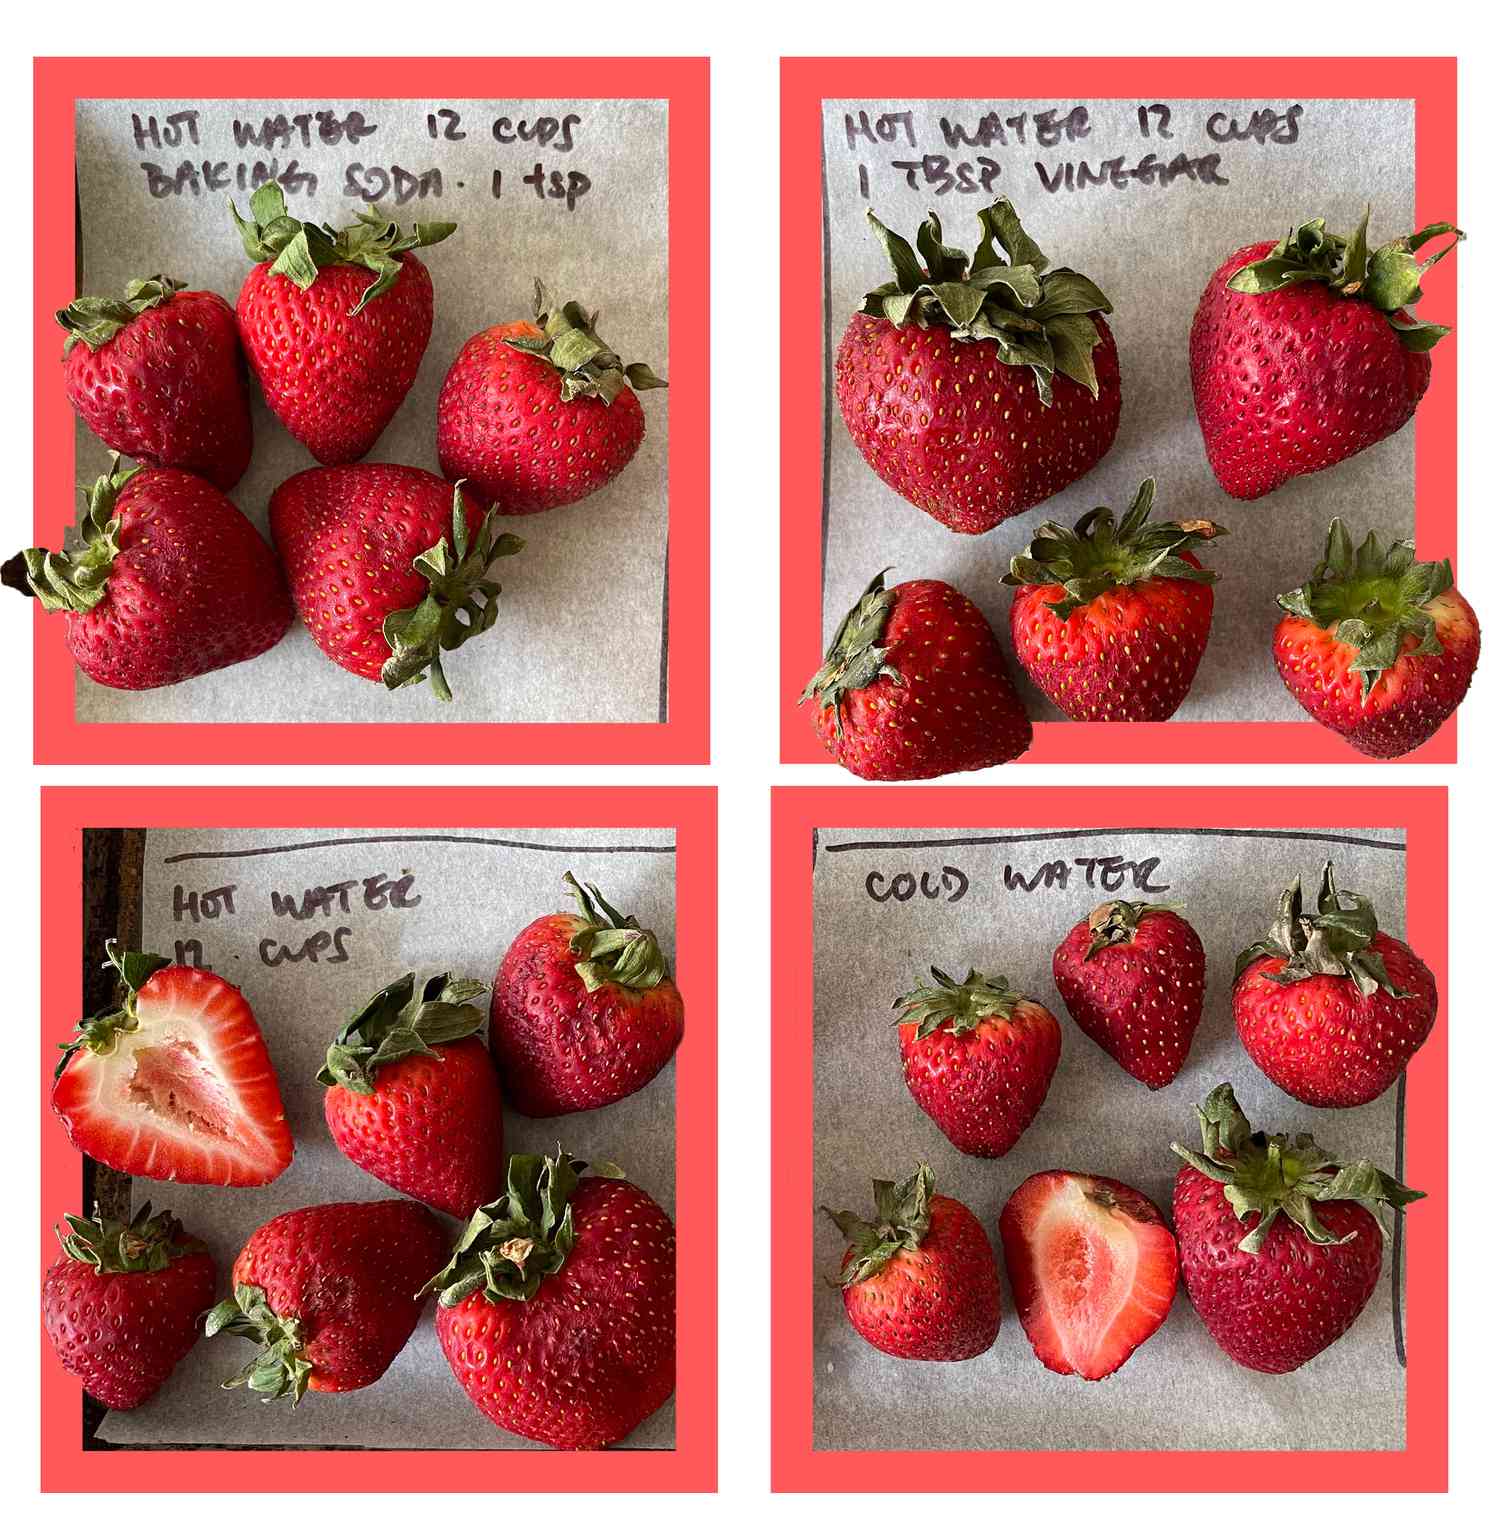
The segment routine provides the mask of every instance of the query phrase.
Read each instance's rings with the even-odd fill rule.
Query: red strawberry
[[[408,973],[373,996],[337,1034],[317,1079],[329,1087],[324,1099],[325,1118],[334,1142],[351,1161],[392,1188],[456,1217],[465,1218],[502,1188],[504,1161],[500,1086],[489,1052],[477,1036],[485,1024],[485,1012],[467,1001],[485,991],[482,983],[436,974],[417,988],[414,973]]]
[[[153,1215],[147,1202],[129,1223],[104,1219],[96,1209],[92,1223],[73,1215],[64,1216],[69,1232],[59,1236],[63,1254],[48,1268],[43,1287],[43,1315],[46,1332],[63,1367],[81,1380],[87,1394],[112,1409],[132,1409],[148,1399],[163,1385],[197,1340],[199,1317],[214,1304],[215,1263],[200,1241],[185,1232],[169,1211]]]
[[[556,1158],[521,1155],[511,1158],[507,1194],[475,1212],[445,1268],[427,1284],[439,1293],[436,1327],[439,1343],[457,1381],[483,1414],[510,1433],[567,1450],[598,1449],[618,1442],[659,1409],[674,1392],[676,1357],[675,1231],[670,1218],[649,1195],[624,1179],[614,1166],[595,1164],[595,1174],[579,1179],[588,1164],[559,1152]]]
[[[1422,275],[1464,237],[1449,224],[1434,224],[1370,252],[1367,245],[1368,208],[1352,238],[1328,233],[1321,218],[1303,224],[1278,243],[1260,241],[1237,250],[1211,278],[1197,309],[1190,334],[1190,367],[1195,404],[1210,465],[1227,494],[1247,501],[1266,495],[1293,477],[1336,465],[1396,432],[1410,419],[1431,378],[1429,351],[1450,328],[1416,321],[1404,308],[1420,300]],[[1457,240],[1420,264],[1413,253],[1431,238],[1451,232]]]
[[[1010,990],[1004,976],[985,977],[972,968],[962,984],[933,966],[934,986],[918,978],[916,991],[896,999],[902,1064],[907,1087],[916,1101],[959,1152],[996,1159],[1009,1152],[1040,1110],[1060,1057],[1061,1033],[1056,1019],[1041,1004]]]
[[[1467,691],[1479,657],[1480,635],[1477,617],[1453,585],[1450,562],[1416,562],[1411,539],[1384,546],[1373,530],[1356,552],[1340,519],[1332,520],[1323,560],[1306,585],[1277,599],[1286,612],[1275,632],[1273,654],[1283,682],[1304,710],[1367,756],[1390,759],[1410,752],[1426,741],[1457,708]]]
[[[557,912],[531,922],[512,942],[498,968],[492,989],[490,1046],[507,1099],[525,1116],[552,1116],[609,1105],[643,1088],[668,1064],[683,1036],[683,1003],[654,933],[612,907],[594,884],[583,889],[569,872],[563,878],[577,900],[580,915]]]
[[[1201,940],[1188,921],[1169,907],[1113,900],[1100,905],[1070,930],[1053,955],[1053,979],[1068,1011],[1083,1032],[1137,1080],[1156,1091],[1173,1081],[1187,1059],[1201,1017],[1205,988],[1205,955]]]
[[[1019,757],[1032,745],[1032,727],[1009,679],[998,638],[977,606],[951,586],[936,580],[909,581],[885,591],[883,572],[876,575],[844,619],[819,671],[812,677],[799,702],[817,697],[813,725],[830,756],[851,772],[867,780],[923,779],[984,768]]]
[[[1295,1370],[1339,1339],[1357,1319],[1379,1281],[1385,1204],[1398,1211],[1421,1196],[1363,1160],[1348,1163],[1320,1149],[1310,1136],[1253,1133],[1227,1082],[1215,1089],[1199,1112],[1203,1153],[1171,1144],[1185,1164],[1176,1177],[1173,1208],[1183,1276],[1190,1298],[1215,1341],[1236,1362],[1255,1371],[1277,1374]]]
[[[246,367],[233,310],[217,293],[187,290],[181,281],[160,275],[128,283],[123,299],[82,296],[55,316],[69,334],[64,351],[64,384],[69,403],[88,427],[109,448],[149,465],[191,471],[227,492],[241,479],[250,461],[253,440]]]
[[[94,681],[108,687],[135,690],[163,687],[253,658],[277,644],[291,623],[292,611],[283,576],[270,548],[248,519],[208,481],[179,470],[120,470],[117,455],[108,472],[93,483],[69,553],[30,548],[4,564],[4,583],[40,600],[46,613],[65,611],[67,644],[79,667]]]
[[[1432,1031],[1438,1006],[1436,983],[1430,970],[1404,943],[1379,930],[1373,906],[1363,895],[1336,889],[1331,862],[1325,864],[1316,915],[1303,913],[1300,877],[1284,892],[1268,938],[1249,947],[1237,958],[1232,1007],[1239,1036],[1253,1062],[1284,1092],[1308,1105],[1345,1109],[1371,1102],[1391,1087]]]
[[[317,1205],[282,1213],[255,1230],[239,1254],[232,1271],[233,1297],[217,1304],[204,1322],[207,1337],[225,1333],[253,1340],[262,1351],[223,1387],[248,1386],[266,1402],[289,1395],[297,1403],[306,1391],[333,1393],[355,1391],[379,1380],[406,1344],[423,1310],[416,1293],[447,1251],[447,1238],[435,1219],[414,1201],[388,1200]]]
[[[1112,1374],[1165,1322],[1174,1298],[1178,1274],[1177,1244],[1159,1209],[1139,1191],[1107,1177],[1051,1169],[1031,1176],[1012,1195],[1001,1214],[1000,1227],[1006,1269],[1020,1321],[1038,1359],[1051,1371],[1095,1382]]]
[[[597,313],[589,314],[576,302],[555,306],[538,280],[535,301],[536,323],[517,321],[494,325],[468,339],[446,376],[438,401],[438,456],[448,479],[467,479],[504,514],[527,514],[574,504],[613,480],[630,462],[643,440],[646,420],[635,391],[667,385],[644,363],[625,364],[597,335]]]
[[[274,1069],[251,1008],[239,990],[210,971],[170,963],[160,956],[123,951],[110,940],[107,963],[118,970],[125,994],[120,1006],[81,1021],[73,1039],[62,1047],[51,1100],[77,1150],[122,1174],[180,1183],[246,1186],[269,1185],[292,1163],[293,1149]]]
[[[898,1185],[877,1179],[873,1182],[877,1215],[873,1223],[851,1211],[823,1210],[833,1218],[848,1241],[840,1275],[845,1311],[855,1330],[879,1352],[903,1359],[950,1361],[968,1360],[991,1349],[1003,1320],[998,1271],[983,1225],[963,1202],[935,1193],[933,1169],[921,1162],[914,1175]]]
[[[1217,574],[1202,568],[1193,548],[1227,532],[1209,520],[1146,523],[1155,493],[1155,481],[1145,479],[1117,531],[1111,510],[1099,506],[1083,516],[1071,531],[1052,521],[1041,524],[1026,552],[1013,558],[1004,582],[1013,588],[1010,635],[1019,661],[1038,688],[1074,721],[1159,721],[1171,718],[1187,696],[1208,643]]]
[[[231,211],[251,261],[257,263],[244,282],[236,308],[241,338],[270,410],[322,464],[347,464],[369,452],[411,389],[428,343],[433,323],[433,288],[427,269],[411,251],[440,242],[457,229],[449,222],[416,223],[407,235],[372,206],[344,229],[298,221],[287,214],[284,193],[275,182],[266,182],[251,195],[251,220],[242,220],[232,202]]]
[[[298,613],[320,649],[343,669],[392,689],[426,680],[439,700],[452,700],[441,655],[486,631],[495,623],[500,584],[486,575],[494,560],[522,549],[522,540],[496,531],[493,512],[484,515],[463,490],[424,470],[400,465],[368,464],[306,470],[283,482],[272,496],[269,514],[273,540],[286,569]]]
[[[979,212],[982,235],[973,257],[943,245],[941,224],[931,212],[917,235],[917,253],[869,212],[869,221],[885,248],[896,278],[871,291],[846,329],[835,360],[834,389],[841,413],[856,446],[878,476],[899,494],[958,533],[979,534],[1051,497],[1099,463],[1114,442],[1122,404],[1116,342],[1103,319],[1111,304],[1090,280],[1066,268],[1049,269],[1048,259],[1024,231],[1011,203],[1004,199]]]

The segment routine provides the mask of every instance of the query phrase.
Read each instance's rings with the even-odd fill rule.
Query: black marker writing
[[[348,926],[340,926],[331,931],[321,930],[309,936],[295,949],[270,938],[263,938],[259,943],[258,952],[263,965],[273,968],[289,963],[304,961],[318,962],[325,958],[330,965],[346,962],[350,959],[343,943],[353,934]]]
[[[1075,876],[1082,874],[1083,883],[1090,889],[1100,889],[1108,893],[1118,892],[1129,883],[1133,889],[1148,894],[1161,894],[1170,890],[1170,884],[1152,884],[1152,878],[1161,862],[1157,856],[1134,862],[1117,855],[1075,857],[1071,862],[1056,860],[1045,863],[1028,876],[1008,863],[1004,866],[1003,879],[1007,890],[1067,889]]]
[[[194,924],[202,920],[212,920],[218,918],[222,913],[235,914],[234,895],[237,887],[232,884],[201,891],[189,890],[179,884],[174,887],[173,902],[173,921],[180,922],[189,917]]]
[[[960,900],[969,889],[969,879],[964,872],[952,866],[944,866],[935,876],[929,871],[918,876],[910,872],[901,872],[888,876],[879,871],[871,870],[865,878],[865,891],[874,902],[883,903],[893,899],[899,902],[909,901],[919,893],[928,900],[942,899],[951,904]]]

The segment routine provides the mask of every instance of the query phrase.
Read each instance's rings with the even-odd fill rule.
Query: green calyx
[[[934,1171],[924,1162],[919,1164],[914,1174],[900,1184],[879,1180],[872,1181],[877,1215],[873,1222],[851,1211],[822,1208],[837,1224],[852,1250],[839,1278],[838,1284],[844,1288],[877,1276],[898,1252],[918,1250],[929,1228],[931,1202],[934,1191]]]
[[[252,1340],[262,1349],[242,1370],[221,1384],[226,1389],[247,1386],[266,1402],[289,1396],[295,1405],[301,1401],[314,1366],[307,1358],[300,1320],[282,1318],[271,1309],[262,1287],[241,1283],[234,1288],[234,1296],[214,1306],[204,1321],[205,1336],[211,1338],[222,1332]]]
[[[1010,989],[1005,976],[985,977],[972,967],[962,984],[936,967],[931,967],[931,985],[918,976],[915,990],[897,998],[892,1005],[898,1012],[897,1024],[915,1021],[918,1026],[915,1039],[922,1040],[942,1027],[947,1033],[957,1036],[973,1030],[985,1019],[999,1017],[1009,1021],[1016,1006],[1024,1001],[1024,996]]]
[[[1322,218],[1311,220],[1290,231],[1266,257],[1240,268],[1228,279],[1228,289],[1248,295],[1267,294],[1299,282],[1322,282],[1346,297],[1361,299],[1386,314],[1404,349],[1428,352],[1452,327],[1421,322],[1403,312],[1422,298],[1421,282],[1426,272],[1456,247],[1466,235],[1450,223],[1436,223],[1370,251],[1366,238],[1370,212],[1368,205],[1352,237],[1329,233]],[[1418,261],[1415,252],[1433,238],[1452,233],[1454,240],[1424,261]]]
[[[442,665],[442,654],[487,631],[499,616],[496,601],[502,589],[499,582],[487,578],[489,567],[499,558],[517,553],[525,542],[514,534],[498,532],[498,515],[492,507],[471,539],[461,481],[454,486],[451,537],[444,537],[413,560],[413,569],[428,580],[429,590],[418,605],[388,614],[382,632],[392,654],[382,667],[381,680],[390,691],[427,679],[435,696],[446,703],[453,699]]]
[[[1239,953],[1235,968],[1236,979],[1255,960],[1266,956],[1286,961],[1281,970],[1263,973],[1268,981],[1287,986],[1320,975],[1343,977],[1355,983],[1366,998],[1380,990],[1397,999],[1409,996],[1392,985],[1380,954],[1371,947],[1379,928],[1373,905],[1364,895],[1336,889],[1331,861],[1323,869],[1316,915],[1304,912],[1300,876],[1283,892],[1276,919],[1267,937]]]
[[[80,1021],[72,1039],[59,1045],[61,1053],[54,1076],[59,1076],[79,1051],[86,1050],[105,1056],[114,1050],[121,1035],[130,1033],[138,1028],[136,1005],[138,991],[154,973],[173,963],[157,954],[124,951],[114,938],[106,943],[106,968],[115,968],[124,995],[118,1004]]]
[[[583,922],[570,941],[570,950],[580,958],[574,967],[590,994],[608,983],[640,992],[660,985],[670,975],[655,933],[641,926],[633,915],[623,915],[604,899],[596,885],[581,886],[569,871],[563,878],[575,896]]]
[[[97,478],[84,494],[84,511],[76,528],[67,531],[64,551],[55,553],[39,547],[26,549],[3,565],[3,584],[39,600],[47,613],[62,611],[87,613],[102,600],[117,555],[120,520],[114,509],[119,493],[140,470],[139,465],[122,470],[118,453],[112,456],[109,472]]]
[[[242,219],[233,200],[228,204],[250,261],[271,263],[271,273],[286,277],[304,292],[314,284],[321,269],[336,265],[364,266],[375,276],[349,314],[356,315],[395,284],[400,274],[402,253],[436,244],[451,235],[458,226],[451,222],[417,222],[405,233],[371,204],[358,214],[356,224],[340,229],[298,220],[288,214],[283,190],[276,182],[266,182],[250,198],[251,220]]]
[[[166,303],[187,285],[181,281],[158,274],[146,279],[135,279],[128,283],[123,298],[83,295],[55,314],[56,321],[69,332],[64,347],[64,357],[82,340],[92,351],[97,351],[140,314]]]
[[[1351,669],[1360,675],[1362,699],[1367,698],[1377,680],[1400,659],[1408,635],[1418,640],[1412,655],[1442,655],[1443,649],[1428,605],[1454,585],[1450,561],[1417,562],[1413,540],[1401,539],[1387,545],[1373,530],[1356,550],[1340,518],[1330,523],[1323,559],[1305,586],[1277,597],[1283,610],[1333,631],[1335,639],[1357,649]]]
[[[505,344],[551,365],[562,378],[561,397],[565,401],[589,395],[611,404],[627,383],[637,390],[667,387],[667,382],[642,363],[627,364],[597,336],[598,311],[588,312],[575,300],[556,306],[541,281],[536,279],[534,305],[536,322],[544,334],[539,337],[515,336],[505,338]]]
[[[1111,313],[1111,303],[1091,280],[1067,268],[1049,269],[1049,259],[1026,233],[1010,201],[1004,198],[978,212],[982,235],[972,256],[943,244],[939,216],[930,212],[918,232],[915,250],[867,209],[867,218],[886,250],[896,277],[866,294],[860,312],[885,319],[894,325],[943,326],[959,341],[992,341],[1005,365],[1032,368],[1042,404],[1051,405],[1054,376],[1058,371],[1099,395],[1092,352],[1102,339],[1093,315]]]
[[[624,1178],[623,1171],[613,1164],[572,1158],[559,1147],[556,1156],[516,1155],[509,1159],[506,1194],[474,1212],[444,1269],[426,1283],[416,1296],[437,1292],[440,1306],[454,1306],[481,1288],[489,1302],[526,1301],[534,1297],[544,1278],[561,1271],[575,1242],[571,1200],[583,1170],[591,1168],[595,1175],[610,1179]]]
[[[1257,1254],[1278,1216],[1286,1216],[1314,1244],[1324,1246],[1349,1242],[1355,1233],[1337,1237],[1322,1223],[1316,1209],[1319,1202],[1356,1201],[1375,1217],[1387,1239],[1390,1235],[1386,1208],[1398,1210],[1425,1195],[1403,1185],[1367,1160],[1345,1161],[1319,1147],[1310,1134],[1287,1135],[1253,1132],[1238,1103],[1230,1084],[1217,1086],[1197,1110],[1203,1151],[1193,1151],[1174,1141],[1171,1149],[1193,1169],[1223,1185],[1225,1197],[1238,1219],[1256,1212],[1259,1220],[1237,1245],[1244,1253]]]
[[[1012,558],[1011,569],[1001,580],[1011,587],[1060,584],[1065,596],[1045,605],[1062,620],[1112,588],[1170,578],[1212,585],[1218,574],[1183,560],[1183,554],[1227,533],[1226,529],[1208,519],[1146,522],[1157,490],[1153,477],[1143,481],[1118,528],[1111,508],[1095,507],[1078,520],[1071,531],[1052,521],[1041,524],[1024,552]]]
[[[1085,959],[1090,959],[1106,948],[1132,941],[1141,922],[1147,915],[1172,913],[1176,910],[1170,906],[1146,903],[1135,904],[1117,899],[1097,906],[1088,916],[1091,937]]]
[[[154,1214],[147,1201],[129,1222],[103,1217],[96,1203],[92,1221],[68,1213],[63,1217],[69,1231],[57,1234],[63,1251],[71,1259],[91,1266],[96,1274],[153,1272],[165,1270],[175,1259],[205,1250],[203,1243],[184,1234],[181,1223],[167,1210]]]
[[[820,667],[799,697],[799,705],[817,696],[819,709],[834,708],[836,734],[843,737],[843,695],[869,687],[882,676],[901,686],[905,680],[888,661],[889,649],[880,645],[888,615],[897,598],[895,592],[885,590],[885,570],[873,577],[855,605],[846,613]]]
[[[330,1087],[338,1085],[360,1095],[373,1094],[379,1068],[409,1056],[420,1055],[442,1060],[435,1047],[460,1041],[478,1034],[486,1022],[486,1012],[467,1001],[486,991],[484,983],[471,979],[453,979],[447,972],[429,977],[418,990],[414,973],[409,973],[380,990],[344,1025],[330,1045],[316,1081]]]

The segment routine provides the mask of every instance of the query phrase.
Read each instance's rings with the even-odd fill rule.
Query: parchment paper
[[[322,1202],[395,1198],[397,1194],[343,1157],[327,1133],[316,1075],[333,1032],[370,994],[405,971],[448,970],[490,982],[507,945],[532,918],[565,906],[564,870],[597,883],[610,900],[654,927],[672,961],[675,900],[673,840],[671,829],[511,829],[438,834],[295,829],[151,830],[146,842],[142,926],[144,948],[173,957],[176,944],[198,941],[202,953],[183,958],[218,971],[244,991],[268,1040],[297,1148],[292,1167],[270,1186],[237,1190],[133,1180],[132,1199],[169,1207],[212,1248],[223,1295],[239,1248],[259,1225],[284,1211]],[[404,1350],[377,1384],[345,1395],[308,1394],[297,1408],[218,1386],[254,1351],[243,1339],[201,1340],[154,1399],[134,1411],[106,1415],[101,1438],[122,1444],[351,1446],[368,1448],[507,1449],[536,1446],[502,1432],[470,1403],[443,1360],[428,1306]],[[560,1118],[530,1119],[505,1111],[507,1151],[552,1151],[559,1140],[577,1156],[614,1159],[671,1214],[675,1210],[674,1069],[670,1064],[647,1088],[610,1107]],[[307,889],[352,881],[346,915],[337,896],[305,920],[273,916],[271,894],[290,896],[303,911]],[[670,1401],[621,1445],[650,1449],[673,1445],[674,1404]],[[326,946],[318,959],[266,964],[262,954],[303,949],[311,935],[342,928],[343,963]],[[202,895],[233,883],[234,913],[178,918],[177,892],[198,893],[200,916],[209,910]],[[392,883],[413,875],[403,899],[416,906],[366,908],[366,879],[377,875]],[[456,1236],[458,1223],[439,1217]]]
[[[999,581],[1042,520],[1072,524],[1095,504],[1123,513],[1144,476],[1158,478],[1154,517],[1210,517],[1231,531],[1205,557],[1218,572],[1212,638],[1190,695],[1175,720],[1262,720],[1302,718],[1272,666],[1268,638],[1279,614],[1274,596],[1302,584],[1320,558],[1329,520],[1339,515],[1360,534],[1373,525],[1396,537],[1414,528],[1414,437],[1410,426],[1338,467],[1301,478],[1250,504],[1222,493],[1208,465],[1194,411],[1188,369],[1188,333],[1200,294],[1217,267],[1237,249],[1322,214],[1334,230],[1351,231],[1369,199],[1372,241],[1382,242],[1414,229],[1414,113],[1410,100],[1305,101],[1295,143],[1212,142],[1205,123],[1220,110],[1244,127],[1258,108],[1284,111],[1295,103],[1170,101],[1172,140],[1142,137],[1133,100],[1087,100],[1089,136],[1043,148],[1028,117],[1025,142],[950,150],[940,127],[944,116],[971,131],[992,110],[1003,119],[1055,108],[1064,117],[1075,103],[1011,101],[824,102],[828,460],[826,469],[823,631],[825,640],[877,569],[892,565],[891,582],[926,576],[951,582],[982,608],[1009,649],[1010,592]],[[910,240],[929,208],[940,214],[946,243],[972,252],[977,236],[976,210],[1000,196],[1011,197],[1028,231],[1053,262],[1089,275],[1110,298],[1122,378],[1122,417],[1115,445],[1096,468],[1046,502],[977,537],[957,535],[883,485],[858,454],[832,398],[831,361],[849,318],[866,292],[889,277],[885,256],[863,216],[867,206]],[[1047,193],[1037,170],[1085,160],[1091,169],[1119,156],[1132,167],[1153,151],[1163,160],[1219,154],[1224,187],[1181,178],[1167,187],[1131,182]],[[914,190],[894,163],[926,155],[1000,166],[990,192],[938,192],[918,170]],[[911,110],[915,148],[899,126],[891,143],[849,145],[844,113],[864,110],[874,125],[881,113]],[[1013,668],[1034,719],[1061,719],[1060,714]],[[1349,181],[1350,147],[1357,147],[1358,178]],[[1146,78],[1141,102],[1154,103]]]
[[[941,1191],[966,1202],[984,1224],[1004,1274],[996,1224],[1006,1198],[1030,1174],[1053,1167],[1113,1176],[1143,1191],[1169,1216],[1177,1161],[1168,1144],[1196,1145],[1195,1105],[1220,1081],[1230,1080],[1252,1125],[1269,1130],[1313,1131],[1331,1151],[1371,1158],[1393,1174],[1401,1169],[1399,1089],[1358,1110],[1317,1111],[1290,1100],[1259,1073],[1238,1044],[1229,1003],[1234,957],[1268,927],[1281,889],[1299,871],[1315,890],[1323,858],[1332,857],[1340,884],[1369,894],[1387,931],[1405,932],[1402,832],[1364,829],[1314,834],[1179,832],[893,831],[823,830],[815,866],[815,1198],[819,1205],[866,1211],[872,1177],[903,1178],[925,1157]],[[850,1328],[835,1286],[843,1244],[835,1224],[815,1214],[814,1337],[815,1446],[823,1449],[1393,1449],[1404,1445],[1405,1392],[1390,1250],[1378,1288],[1355,1326],[1335,1345],[1293,1374],[1271,1377],[1240,1368],[1215,1345],[1181,1287],[1166,1323],[1115,1375],[1095,1384],[1049,1372],[1035,1359],[1004,1286],[1005,1317],[995,1347],[969,1363],[905,1363],[875,1352]],[[903,1080],[891,1001],[933,963],[962,977],[969,965],[1002,974],[1055,1013],[1064,1032],[1060,1064],[1038,1117],[1003,1160],[970,1159],[955,1150],[910,1097]],[[1160,860],[1147,874],[1160,902],[1180,905],[1204,941],[1208,964],[1206,1005],[1189,1060],[1172,1085],[1153,1093],[1127,1075],[1071,1021],[1052,983],[1051,953],[1071,925],[1110,895],[1144,901],[1130,882],[1109,891],[1076,860]],[[1052,860],[1065,862],[1067,884],[1008,890],[1006,869],[1030,879]],[[875,900],[904,871],[940,894]],[[1424,1240],[1420,1202],[1403,1228],[1415,1244]],[[1420,1190],[1424,1171],[1414,1167],[1404,1177]]]
[[[379,206],[401,222],[447,219],[460,226],[446,241],[420,252],[435,287],[435,326],[417,381],[367,460],[411,464],[437,473],[435,412],[438,389],[465,339],[490,324],[532,316],[533,277],[541,276],[558,301],[575,297],[601,312],[601,334],[627,361],[646,360],[671,380],[667,327],[667,104],[663,101],[496,101],[356,100],[304,103],[251,99],[207,103],[99,100],[78,103],[77,175],[82,235],[82,293],[116,293],[130,278],[164,272],[235,301],[250,266],[228,210],[230,196],[245,216],[256,165],[313,172],[317,187],[285,188],[293,216],[343,226],[383,184],[369,167],[441,173],[442,196],[383,196]],[[322,655],[300,625],[262,657],[164,689],[134,693],[101,689],[79,674],[76,711],[80,721],[655,721],[664,718],[664,595],[670,389],[649,392],[646,439],[626,472],[582,504],[507,521],[527,547],[494,567],[504,589],[494,630],[458,651],[447,666],[454,702],[443,706],[423,683],[395,693],[345,672]],[[317,462],[267,411],[252,381],[256,455],[230,498],[265,532],[270,495],[282,481]],[[326,109],[342,121],[357,110],[377,132],[324,144],[316,119],[288,145],[237,148],[234,126]],[[493,123],[577,115],[566,151],[560,131],[547,145],[496,142]],[[522,180],[539,163],[550,173],[582,172],[591,183],[569,212],[566,198],[540,197]],[[153,197],[145,163],[174,174],[185,161],[199,167],[198,190]],[[90,480],[108,464],[104,446],[78,426],[77,477]],[[444,109],[459,113],[459,139],[428,134],[427,117]],[[198,112],[198,144],[181,128],[170,145],[168,115],[187,109]],[[231,181],[210,191],[200,169],[207,161]],[[608,637],[609,666],[599,663],[598,638]],[[139,148],[133,120],[138,117],[148,137]],[[502,174],[502,196],[491,195],[495,172]],[[148,136],[153,114],[161,146]]]

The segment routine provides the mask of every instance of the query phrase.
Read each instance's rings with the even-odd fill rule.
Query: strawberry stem
[[[820,1208],[837,1223],[852,1251],[837,1284],[846,1287],[869,1279],[880,1273],[898,1252],[918,1250],[930,1227],[930,1209],[934,1188],[933,1170],[923,1161],[912,1175],[898,1186],[889,1181],[873,1180],[877,1216],[873,1222],[851,1211]]]

